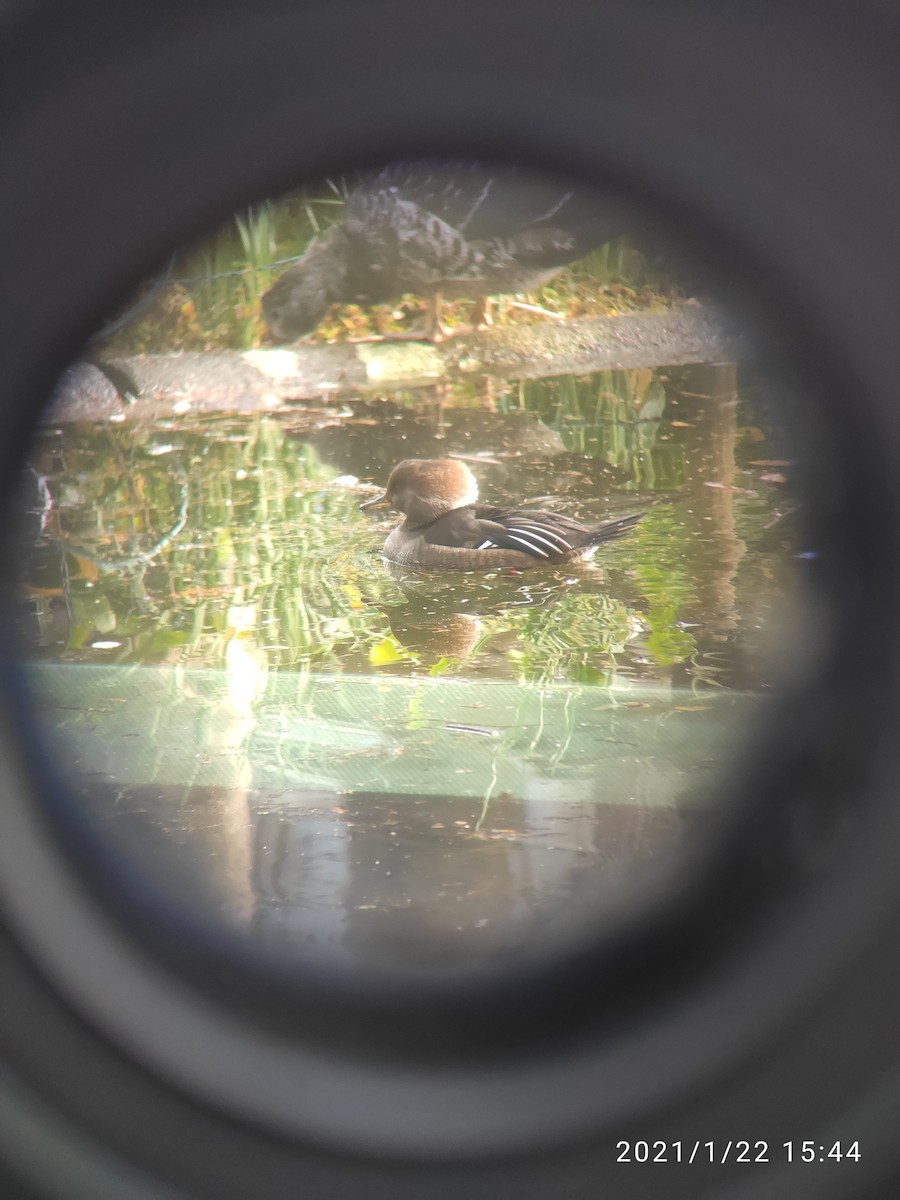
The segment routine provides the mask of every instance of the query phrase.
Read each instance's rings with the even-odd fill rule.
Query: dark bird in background
[[[321,239],[311,242],[301,260],[284,272],[262,299],[265,318],[274,341],[288,341],[312,332],[332,303],[372,305],[393,302],[407,292],[429,301],[430,337],[441,330],[437,318],[440,297],[473,300],[490,295],[534,290],[568,265],[622,233],[625,226],[616,203],[588,187],[579,189],[512,167],[488,168],[472,164],[422,165],[393,165],[361,181],[347,196],[342,218]]]

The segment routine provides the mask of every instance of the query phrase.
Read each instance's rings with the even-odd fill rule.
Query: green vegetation
[[[677,487],[684,481],[684,447],[664,435],[660,439],[660,426],[665,408],[665,386],[658,373],[648,369],[604,371],[585,377],[564,376],[548,380],[524,381],[519,388],[519,403],[526,411],[535,412],[553,428],[558,429],[567,450],[601,460],[627,477],[629,490],[652,490]]]

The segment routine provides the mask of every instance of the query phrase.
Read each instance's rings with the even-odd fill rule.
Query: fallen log
[[[482,332],[456,336],[442,343],[395,341],[298,345],[287,348],[157,354],[108,359],[110,365],[135,381],[136,393],[122,395],[100,369],[89,363],[75,363],[64,372],[43,418],[46,424],[80,420],[149,421],[209,412],[249,413],[278,410],[296,402],[323,401],[340,396],[426,386],[484,375],[511,380],[590,374],[595,371],[733,361],[739,355],[741,339],[714,310],[695,305],[664,312],[640,312],[607,317],[498,327]]]

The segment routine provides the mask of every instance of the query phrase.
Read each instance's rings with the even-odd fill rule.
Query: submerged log
[[[732,361],[741,353],[740,339],[714,310],[690,305],[677,310],[493,328],[483,332],[456,336],[442,343],[391,341],[317,345],[303,344],[287,348],[144,355],[109,359],[114,375],[122,371],[136,383],[136,393],[122,395],[98,367],[78,362],[64,372],[43,418],[47,424],[79,420],[155,420],[209,412],[258,412],[278,410],[299,403],[396,388],[413,388],[480,375],[515,380],[623,369]]]

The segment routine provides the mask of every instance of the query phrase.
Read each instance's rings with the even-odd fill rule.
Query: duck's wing
[[[475,506],[473,512],[480,528],[492,545],[501,548],[521,550],[547,561],[558,561],[570,554],[625,535],[640,521],[644,513],[638,513],[590,527],[562,514],[536,510],[492,508],[485,506]],[[490,548],[481,543],[479,548]]]
[[[539,521],[532,520],[532,514],[518,513],[514,510],[479,505],[454,510],[431,523],[422,533],[427,544],[470,549],[503,549],[524,552],[541,561],[553,561],[572,549],[572,545],[561,533],[554,533]]]
[[[562,515],[541,511],[475,506],[473,513],[483,540],[477,544],[478,548],[485,549],[493,548],[518,550],[544,561],[556,561],[588,543],[590,531],[575,521]]]

